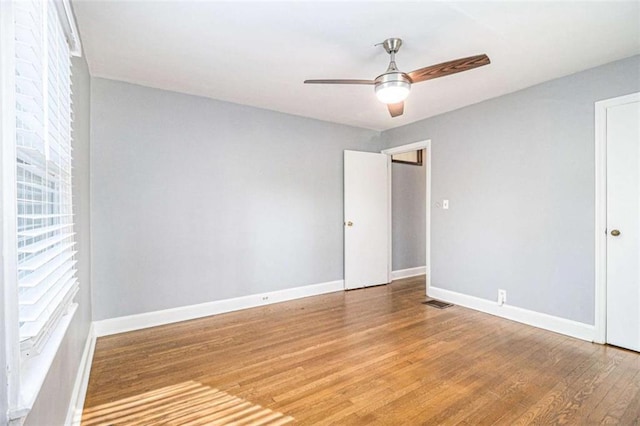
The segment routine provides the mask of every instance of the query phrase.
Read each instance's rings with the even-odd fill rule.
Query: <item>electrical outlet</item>
[[[445,209],[449,209],[449,200],[443,200],[442,204],[442,208]]]
[[[262,296],[262,300],[265,301],[266,301],[270,298],[267,296]]]
[[[505,304],[507,300],[507,294],[506,290],[502,289],[499,289],[498,292],[498,305],[501,306]]]

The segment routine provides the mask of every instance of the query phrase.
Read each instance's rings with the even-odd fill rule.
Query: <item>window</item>
[[[1,33],[0,66],[3,98],[0,104],[2,139],[2,234],[4,257],[3,279],[0,283],[4,294],[7,358],[9,418],[14,419],[24,417],[34,401],[77,306],[72,301],[79,288],[76,271],[72,194],[71,103],[71,54],[79,55],[79,42],[68,1],[19,0],[0,3],[0,29]]]
[[[70,55],[68,45],[54,7],[43,7],[43,2],[15,2],[16,103],[17,262],[19,297],[19,332],[21,352],[26,356],[37,354],[47,339],[47,335],[62,314],[69,306],[78,286],[75,274],[71,185],[71,114]]]

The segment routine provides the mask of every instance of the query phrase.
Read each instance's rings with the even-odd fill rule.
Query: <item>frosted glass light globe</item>
[[[410,92],[411,83],[403,81],[387,81],[376,86],[375,89],[376,96],[382,103],[391,104],[402,102],[407,98]]]

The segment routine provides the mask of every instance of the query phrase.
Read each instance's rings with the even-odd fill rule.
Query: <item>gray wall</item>
[[[75,299],[79,306],[66,334],[32,410],[26,420],[26,425],[62,425],[66,417],[76,376],[88,334],[92,316],[91,307],[91,285],[90,278],[91,272],[89,196],[89,142],[90,77],[86,63],[83,58],[74,58],[72,63],[73,107],[74,113],[73,130],[73,196],[77,250],[77,266],[80,289]]]
[[[91,190],[94,320],[98,320],[343,279],[343,149],[376,150],[380,149],[378,132],[340,125],[239,105],[103,79],[92,79]]]
[[[640,55],[562,78],[409,125],[384,132],[382,136],[385,148],[426,139],[432,139],[432,285],[438,287],[490,300],[496,300],[499,287],[507,290],[509,304],[589,324],[594,322],[594,101],[640,91]],[[450,210],[435,209],[435,202],[450,199]]]
[[[396,271],[404,269],[425,266],[425,228],[426,222],[425,187],[426,169],[425,165],[419,166],[397,163],[392,163],[392,270]]]

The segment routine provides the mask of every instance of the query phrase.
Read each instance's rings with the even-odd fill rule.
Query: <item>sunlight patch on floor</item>
[[[279,413],[194,381],[189,381],[162,388],[109,403],[84,409],[81,425],[190,425],[281,425],[294,421],[292,417]]]

